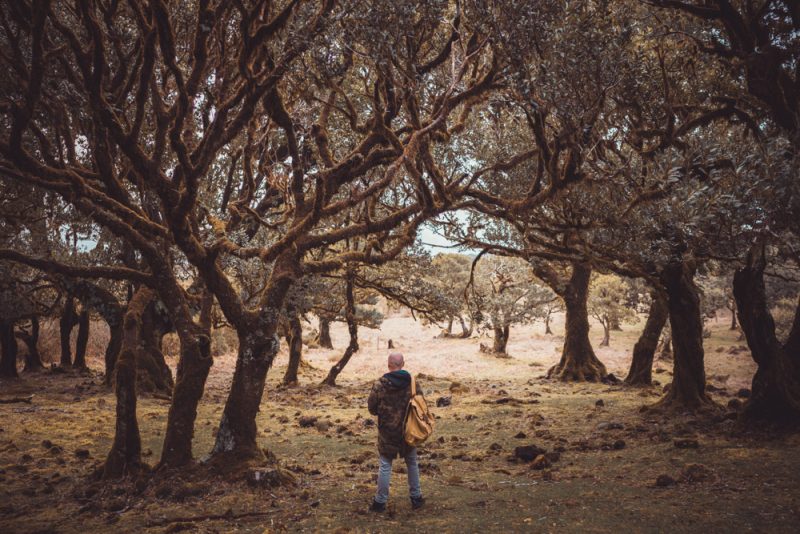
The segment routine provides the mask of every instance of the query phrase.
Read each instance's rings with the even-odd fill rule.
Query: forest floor
[[[361,329],[361,350],[339,378],[340,388],[321,388],[317,386],[346,344],[346,331],[339,325],[333,331],[335,350],[307,349],[299,388],[278,388],[287,360],[283,351],[270,374],[259,422],[261,442],[296,479],[295,485],[261,489],[211,476],[202,467],[113,484],[96,483],[89,475],[101,464],[114,436],[114,397],[97,374],[46,372],[0,383],[0,398],[34,394],[31,404],[0,404],[0,533],[337,531],[341,532],[661,532],[796,532],[800,519],[800,435],[742,428],[727,405],[747,388],[755,368],[748,352],[723,322],[709,324],[713,335],[705,340],[709,392],[720,408],[701,414],[665,414],[641,408],[655,402],[670,379],[671,361],[656,361],[654,378],[661,384],[637,389],[605,384],[562,384],[542,378],[548,367],[558,361],[561,337],[540,335],[542,326],[512,328],[508,359],[480,353],[477,345],[490,339],[435,339],[438,330],[404,317],[392,317],[378,330]],[[438,424],[433,438],[420,449],[422,485],[427,502],[422,510],[411,512],[402,462],[396,461],[388,512],[368,514],[377,468],[376,431],[365,405],[371,382],[384,371],[387,338],[406,354],[407,369],[416,374],[430,404],[449,396],[452,404],[434,409]],[[199,411],[194,452],[201,459],[211,448],[236,358],[232,354],[216,358]],[[145,460],[156,463],[164,434],[168,401],[143,397],[138,410]],[[610,372],[623,378],[642,323],[612,334],[611,347],[596,350]],[[549,454],[549,466],[513,460],[515,448],[529,444],[559,455]],[[301,416],[318,418],[313,426],[299,426]],[[601,330],[595,325],[591,335],[596,342]]]

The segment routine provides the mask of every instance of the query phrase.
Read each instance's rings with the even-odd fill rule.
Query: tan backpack
[[[411,397],[409,401],[406,413],[404,427],[404,438],[406,443],[410,446],[415,447],[424,443],[433,432],[434,428],[434,418],[428,407],[423,395],[417,394],[414,376],[411,376]]]

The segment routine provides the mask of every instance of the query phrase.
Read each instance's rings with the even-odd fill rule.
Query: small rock
[[[618,384],[621,382],[619,378],[616,377],[613,373],[609,373],[602,381],[607,384]]]
[[[75,456],[80,459],[88,459],[90,456],[90,451],[86,449],[77,449],[75,452]]]
[[[743,403],[737,398],[731,398],[727,404],[727,407],[733,410],[741,410],[743,406]]]
[[[289,423],[289,418],[285,415],[280,415],[282,416],[278,417],[278,422],[282,424],[286,424]]]
[[[502,450],[503,447],[498,443],[493,443],[489,446],[489,450],[494,451],[498,451]]]
[[[273,487],[285,485],[294,485],[298,482],[296,478],[291,472],[283,470],[271,468],[267,469],[261,468],[252,468],[247,471],[246,479],[248,484],[255,487]]]
[[[515,447],[514,452],[514,457],[521,460],[525,462],[530,462],[536,459],[540,455],[546,454],[546,451],[534,445],[529,445],[527,446],[523,446]]]
[[[45,439],[47,440],[43,440],[41,444],[43,448],[48,449],[52,448],[53,447],[53,443],[49,440]]]
[[[436,406],[439,407],[443,407],[450,406],[451,404],[452,397],[448,396],[449,397],[441,396],[443,397],[439,397],[436,401]]]
[[[658,487],[666,487],[671,486],[676,484],[676,480],[672,477],[666,474],[662,474],[657,477],[655,484]]]
[[[126,508],[126,502],[122,499],[113,499],[106,504],[105,509],[110,512],[118,512]]]
[[[750,390],[746,388],[741,388],[743,389],[738,390],[736,394],[737,397],[742,398],[750,398],[751,394]]]
[[[521,439],[525,439],[527,436],[524,432],[520,431],[514,437],[514,438]]]
[[[603,399],[600,399],[596,401],[595,404],[596,407],[604,407],[605,405]]]
[[[676,438],[673,442],[675,448],[684,449],[695,449],[699,448],[699,443],[697,440],[689,438]]]
[[[375,422],[373,419],[369,418],[364,420],[363,425],[365,427],[371,427],[375,426]]]
[[[702,464],[688,464],[682,471],[682,480],[689,482],[701,482],[709,479],[713,477],[713,470]]]
[[[624,424],[617,422],[602,422],[597,425],[596,429],[600,431],[605,431],[619,429],[624,429]]]
[[[620,439],[613,442],[612,447],[615,450],[621,450],[625,448],[627,443],[623,440]]]
[[[331,427],[331,423],[328,421],[317,421],[314,425],[317,430],[321,432],[326,432]]]
[[[531,465],[531,469],[538,470],[542,470],[546,468],[550,467],[550,463],[546,458],[545,454],[539,454],[534,460]]]
[[[160,499],[165,499],[171,496],[173,491],[172,485],[168,483],[164,483],[155,490],[155,496]]]
[[[314,426],[318,419],[316,416],[302,416],[298,419],[298,423],[300,427],[306,428]]]
[[[554,451],[550,452],[548,452],[544,454],[545,457],[551,464],[559,461],[560,459],[560,452]]]

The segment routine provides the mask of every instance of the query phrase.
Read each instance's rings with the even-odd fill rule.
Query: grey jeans
[[[379,454],[378,488],[374,500],[379,503],[387,503],[389,496],[390,479],[392,470],[392,460]],[[420,479],[416,447],[409,452],[405,458],[407,469],[410,496],[413,498],[421,497]]]

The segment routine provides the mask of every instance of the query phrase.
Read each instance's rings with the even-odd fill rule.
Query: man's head
[[[402,369],[404,365],[404,359],[402,353],[397,352],[389,353],[388,360],[388,367],[390,371],[396,371]]]

